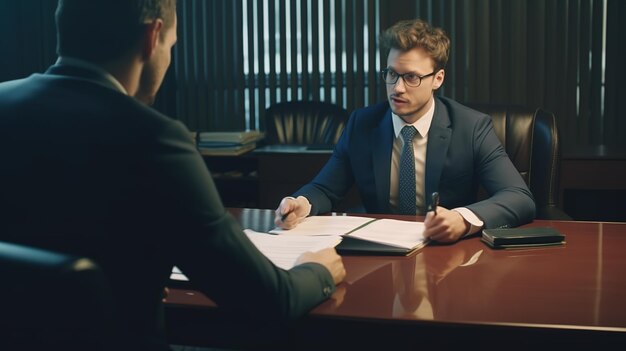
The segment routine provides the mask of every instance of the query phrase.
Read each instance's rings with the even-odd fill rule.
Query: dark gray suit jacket
[[[221,310],[244,320],[265,320],[284,322],[300,316],[325,299],[335,290],[329,271],[318,264],[305,264],[288,271],[276,267],[247,239],[240,226],[224,208],[211,176],[190,138],[190,132],[180,123],[107,86],[108,82],[96,72],[68,66],[54,65],[44,74],[35,74],[25,79],[0,84],[0,240],[21,243],[89,257],[95,260],[105,271],[113,287],[117,304],[116,312],[127,343],[136,343],[139,350],[165,346],[163,326],[160,320],[162,292],[173,266],[177,264],[196,286],[217,303]]]
[[[452,100],[436,96],[434,114],[428,137],[425,173],[425,195],[437,191],[440,195],[440,205],[448,208],[467,207],[483,220],[487,228],[517,226],[532,221],[535,215],[535,204],[531,193],[509,158],[493,130],[493,124],[489,116],[464,106]],[[389,203],[391,155],[394,137],[391,112],[388,102],[383,102],[353,112],[330,159],[313,181],[296,192],[294,196],[304,195],[312,204],[312,214],[328,212],[348,191],[355,182],[367,213],[392,213]],[[488,199],[477,202],[477,190],[480,183],[490,195]],[[430,205],[430,199],[427,195],[426,206]]]

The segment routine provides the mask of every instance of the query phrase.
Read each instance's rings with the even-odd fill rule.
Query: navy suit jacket
[[[440,205],[447,208],[466,207],[483,220],[487,228],[516,226],[530,222],[535,217],[535,204],[531,193],[506,153],[494,131],[491,117],[446,98],[435,96],[435,110],[428,137],[425,173],[425,195],[437,191],[440,195]],[[341,200],[355,182],[366,212],[371,213],[392,213],[389,203],[391,154],[394,137],[391,110],[387,101],[353,112],[330,159],[313,181],[297,191],[294,196],[304,195],[312,204],[312,215],[331,211],[334,205]],[[478,184],[483,186],[490,198],[477,202]],[[426,196],[426,206],[430,205],[430,196]]]
[[[35,246],[91,258],[101,266],[112,286],[120,331],[128,348],[140,350],[167,348],[162,320],[162,294],[173,265],[180,267],[198,289],[204,292],[239,322],[270,319],[272,325],[300,316],[332,294],[334,287],[331,274],[317,263],[304,264],[287,271],[274,266],[248,239],[237,222],[224,208],[211,176],[183,124],[165,116],[112,88],[110,83],[96,72],[71,66],[55,65],[44,74],[35,74],[25,79],[0,84],[0,240]]]

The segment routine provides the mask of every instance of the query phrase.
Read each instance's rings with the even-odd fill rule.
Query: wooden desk
[[[347,276],[332,299],[321,304],[296,325],[281,345],[286,349],[304,349],[319,350],[331,346],[353,349],[396,349],[430,345],[445,349],[474,345],[484,349],[522,349],[552,346],[592,347],[596,349],[626,343],[626,223],[616,223],[550,221],[537,221],[527,226],[553,226],[566,235],[567,244],[562,247],[516,250],[491,250],[475,237],[450,245],[430,245],[408,257],[362,256],[344,256]],[[168,317],[181,321],[176,315],[180,311],[195,312],[196,321],[208,324],[212,303],[199,292],[173,289],[168,302]],[[261,231],[268,222],[263,218],[272,216],[272,211],[234,210],[244,224]],[[172,330],[174,337],[191,336],[194,342],[203,343],[211,340],[207,330],[186,323],[183,330]],[[407,219],[399,216],[384,216],[399,219]]]

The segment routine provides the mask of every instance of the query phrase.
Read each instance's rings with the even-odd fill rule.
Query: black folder
[[[483,229],[481,240],[489,246],[493,248],[520,248],[540,246],[561,245],[565,243],[565,236],[552,227],[528,227],[524,228],[489,229]]]
[[[336,247],[337,252],[341,254],[368,255],[397,255],[406,256],[423,247],[427,244],[427,241],[419,244],[412,248],[405,248],[384,244],[369,241],[362,239],[350,237],[349,235],[342,235],[342,241]]]

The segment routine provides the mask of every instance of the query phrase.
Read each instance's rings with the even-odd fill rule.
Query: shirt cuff
[[[481,230],[484,225],[483,221],[478,218],[472,211],[467,208],[462,207],[452,209],[459,213],[470,225],[469,231],[462,236],[466,236],[477,232]]]

